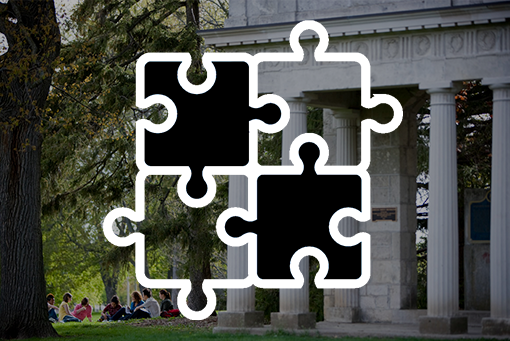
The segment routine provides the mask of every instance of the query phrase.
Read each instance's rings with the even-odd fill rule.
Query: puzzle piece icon
[[[145,66],[145,96],[160,94],[169,97],[177,107],[177,121],[171,129],[163,133],[145,132],[145,163],[150,166],[190,166],[192,173],[191,179],[187,187],[189,196],[196,198],[203,197],[207,189],[200,176],[205,166],[245,166],[249,161],[249,120],[259,119],[268,124],[275,124],[280,118],[280,108],[273,104],[268,104],[261,108],[253,108],[249,106],[249,65],[244,62],[213,62],[216,72],[216,81],[210,90],[202,94],[189,93],[180,86],[177,80],[177,72],[180,62],[148,62]],[[168,75],[168,80],[160,83],[161,75]]]
[[[322,251],[329,260],[329,267],[326,279],[355,279],[361,277],[361,243],[348,247],[340,245],[329,234],[329,220],[340,209],[348,207],[361,211],[361,178],[357,175],[318,175],[315,170],[315,164],[320,152],[314,143],[304,143],[299,150],[299,155],[304,164],[303,174],[294,175],[280,174],[259,176],[257,180],[257,219],[249,223],[236,216],[228,220],[225,227],[227,234],[233,237],[239,237],[249,232],[257,234],[257,273],[260,279],[293,279],[289,266],[292,257],[297,250],[306,247],[315,247]]]
[[[198,207],[208,203],[214,195],[214,190],[209,190],[211,178],[207,180],[208,174],[205,167],[216,167],[216,174],[226,175],[236,171],[231,167],[244,167],[250,162],[250,132],[255,130],[250,123],[256,120],[261,124],[256,127],[263,130],[268,127],[276,127],[273,132],[281,130],[288,120],[288,105],[280,98],[273,95],[264,102],[257,102],[258,94],[250,77],[257,76],[253,57],[247,54],[205,54],[203,63],[208,72],[208,79],[200,86],[190,84],[186,76],[189,54],[149,54],[137,62],[137,94],[140,105],[154,97],[152,104],[171,101],[171,106],[176,112],[168,112],[172,123],[166,125],[165,130],[159,129],[155,132],[152,126],[147,126],[140,132],[143,136],[139,150],[142,154],[138,166],[161,169],[169,166],[179,173],[179,169],[188,168],[189,175],[183,176],[184,191],[179,191],[181,198],[188,205]],[[199,205],[195,199],[204,198]],[[206,201],[203,196],[209,193]],[[163,75],[165,82],[161,81]]]
[[[297,287],[302,274],[295,272],[302,257],[309,255],[316,257],[320,263],[320,270],[316,278],[317,287],[328,288],[331,284],[355,287],[361,286],[368,280],[370,271],[370,236],[366,233],[359,233],[352,237],[342,237],[338,231],[338,222],[344,217],[349,216],[360,217],[363,210],[369,203],[366,197],[370,181],[368,174],[355,169],[338,166],[325,166],[329,152],[326,142],[316,134],[304,134],[295,139],[291,147],[291,159],[294,166],[261,166],[258,175],[249,179],[248,193],[256,193],[248,211],[237,208],[232,208],[224,212],[218,220],[217,227],[218,234],[223,241],[232,246],[242,245],[249,237],[249,257],[257,258],[249,266],[248,272],[258,287],[268,288]]]

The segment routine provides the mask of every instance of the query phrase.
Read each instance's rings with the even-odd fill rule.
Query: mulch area
[[[143,327],[158,326],[183,326],[196,328],[200,328],[211,329],[217,326],[217,316],[212,316],[202,320],[191,320],[187,318],[183,317],[168,318],[146,319],[139,320],[129,323],[130,325]]]

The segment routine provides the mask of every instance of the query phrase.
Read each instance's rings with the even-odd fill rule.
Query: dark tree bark
[[[207,303],[207,298],[203,291],[202,286],[204,279],[211,279],[211,271],[210,262],[212,251],[212,245],[210,233],[207,220],[207,208],[188,208],[190,223],[188,235],[189,241],[188,252],[188,263],[190,279],[192,288],[187,300],[188,305],[191,310],[198,311],[203,310]]]
[[[204,279],[211,279],[210,263],[209,259],[204,259],[201,265],[195,266],[190,266],[190,279],[192,288],[190,293],[188,297],[188,305],[191,310],[195,311],[199,311],[205,308],[207,302],[207,298],[203,291],[202,286]]]
[[[117,295],[118,279],[119,265],[115,265],[112,269],[107,269],[103,267],[101,269],[101,276],[103,283],[105,287],[106,297],[106,302],[110,302],[111,298],[115,295]]]
[[[186,3],[186,20],[187,24],[192,24],[196,26],[198,29],[199,25],[199,21],[200,19],[199,12],[199,0],[187,0]]]
[[[41,128],[41,117],[48,93],[54,68],[53,61],[58,57],[60,49],[60,34],[55,15],[54,1],[9,0],[8,4],[0,4],[0,32],[5,34],[9,47],[8,52],[0,57],[0,256],[1,260],[0,305],[0,338],[16,338],[58,336],[48,319],[42,249],[40,182],[41,173],[40,169],[42,137]]]

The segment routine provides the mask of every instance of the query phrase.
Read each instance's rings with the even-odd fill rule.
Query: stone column
[[[467,333],[467,318],[458,316],[459,297],[458,212],[456,140],[456,116],[455,97],[456,91],[451,86],[435,85],[430,86],[419,86],[426,89],[430,95],[430,103],[431,119],[430,123],[429,188],[429,203],[427,269],[427,316],[420,317],[420,324],[419,328],[421,333],[448,334]]]
[[[360,115],[358,110],[344,108],[332,110],[332,113],[335,118],[336,142],[336,165],[354,165],[358,164],[357,151],[357,128]],[[341,322],[358,322],[360,318],[359,295],[359,289],[334,289],[334,307],[325,309],[325,319],[328,321]],[[353,218],[347,217],[340,221],[338,227],[341,234],[345,236],[350,237],[359,232],[359,222]]]
[[[227,311],[218,313],[218,326],[215,331],[225,328],[250,328],[263,327],[263,311],[255,311],[255,288],[252,286],[245,289],[227,289]],[[228,246],[227,265],[227,279],[240,279],[248,277],[248,247],[245,245],[238,247],[234,247]],[[247,193],[248,185],[247,178],[242,175],[231,175],[229,178],[229,207],[235,207],[248,208],[248,198]]]
[[[290,147],[295,138],[302,134],[307,133],[307,110],[306,101],[302,98],[285,98],[289,106],[290,112],[290,119],[287,125],[283,130],[282,135],[282,165],[292,165],[289,158]]]
[[[303,287],[299,289],[280,289],[280,312],[271,314],[271,324],[273,328],[292,329],[308,329],[315,328],[316,317],[316,313],[309,313],[309,289],[308,285],[309,269],[309,259],[306,257],[301,260],[299,267],[304,277],[305,281]],[[291,165],[289,154],[290,147],[295,138],[300,135],[307,132],[307,111],[306,102],[301,98],[285,98],[290,108],[290,118],[289,122],[282,132],[282,165]]]
[[[490,297],[491,317],[482,319],[482,333],[488,335],[510,335],[510,211],[510,99],[510,78],[504,79],[484,79],[483,83],[488,84],[493,91],[493,118],[491,184],[491,218],[490,241]]]

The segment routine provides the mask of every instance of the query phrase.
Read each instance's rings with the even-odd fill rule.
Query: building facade
[[[324,294],[325,320],[344,322],[368,322],[419,323],[420,331],[428,333],[462,333],[467,331],[467,318],[459,312],[458,242],[455,96],[463,81],[480,80],[493,90],[493,125],[491,233],[490,260],[490,316],[482,320],[483,332],[487,334],[510,333],[510,241],[510,134],[510,13],[510,1],[452,0],[410,1],[406,0],[320,1],[288,0],[230,0],[230,14],[224,29],[201,32],[206,44],[231,52],[292,52],[288,40],[292,29],[299,21],[311,19],[320,22],[329,32],[329,52],[360,52],[370,60],[372,93],[390,94],[399,100],[404,110],[404,118],[398,129],[390,134],[371,134],[371,209],[392,213],[394,219],[374,219],[366,222],[344,219],[339,224],[340,232],[349,236],[362,231],[371,234],[372,272],[369,284],[358,289],[326,289]],[[392,118],[392,108],[382,105],[369,110],[360,106],[360,67],[355,63],[316,62],[313,54],[318,42],[316,31],[304,31],[299,39],[306,55],[302,62],[266,62],[259,65],[259,94],[273,93],[283,97],[290,105],[291,119],[283,133],[283,164],[289,161],[285,154],[294,138],[306,131],[306,106],[324,107],[324,137],[330,149],[329,164],[352,165],[359,163],[359,120],[372,119],[384,124]],[[416,212],[416,113],[428,97],[431,109],[428,262],[428,310],[416,310],[416,252],[415,248]],[[316,318],[308,309],[308,289],[282,289],[280,293],[280,311],[272,315],[272,326],[290,328],[314,328]],[[227,311],[219,315],[219,328],[243,328],[261,326],[261,313],[255,311],[254,288],[227,290]],[[244,278],[247,274],[246,248],[228,248],[228,278]],[[230,206],[246,207],[246,183],[242,177],[230,176]],[[302,261],[303,274],[307,277],[307,259]],[[341,195],[324,189],[326,195]]]

